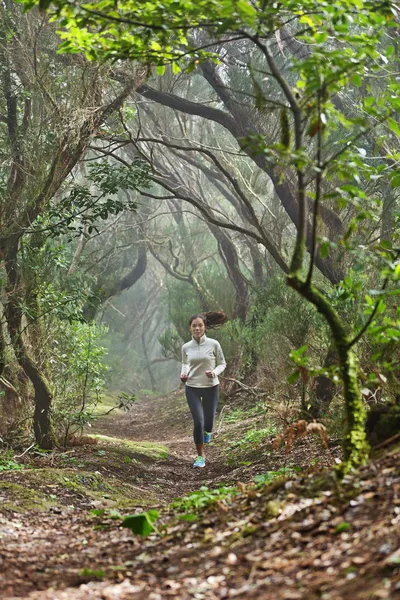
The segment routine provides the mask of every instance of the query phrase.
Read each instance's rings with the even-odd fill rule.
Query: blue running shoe
[[[209,443],[211,438],[211,433],[205,432],[204,433],[204,443]]]
[[[204,457],[198,455],[192,466],[195,468],[201,468],[205,467],[205,461]]]

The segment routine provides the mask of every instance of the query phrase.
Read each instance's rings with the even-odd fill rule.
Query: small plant
[[[275,435],[277,431],[275,426],[271,426],[261,429],[252,429],[247,432],[241,439],[231,442],[227,448],[228,451],[245,447],[250,446],[256,446],[262,442],[267,436],[271,436]]]
[[[0,471],[12,471],[10,470],[18,471],[23,470],[25,467],[15,461],[12,455],[12,453],[8,452],[7,453],[1,454],[0,457]]]
[[[266,406],[264,402],[257,402],[255,405],[245,409],[239,407],[228,412],[225,417],[225,422],[230,423],[234,423],[243,421],[245,419],[261,415],[266,412]]]
[[[133,394],[128,394],[124,392],[121,392],[118,396],[118,405],[113,408],[117,408],[121,409],[125,412],[127,412],[130,408],[133,403],[137,400],[136,396]]]
[[[105,577],[105,571],[101,569],[96,569],[84,568],[80,571],[79,575],[83,577],[96,578],[100,579]]]
[[[265,473],[257,475],[253,478],[257,488],[262,487],[271,483],[276,479],[280,479],[285,477],[289,477],[293,476],[297,472],[302,469],[298,466],[291,467],[283,467],[275,471],[269,471]]]
[[[160,514],[157,510],[151,509],[146,512],[134,515],[129,515],[124,518],[122,522],[122,527],[125,527],[129,529],[135,534],[145,537],[154,531],[159,534],[158,530],[154,524],[157,519],[159,518]]]
[[[189,513],[194,510],[199,510],[215,503],[220,502],[224,504],[228,503],[231,499],[239,493],[238,487],[232,486],[228,486],[222,485],[217,488],[210,490],[207,486],[203,486],[198,490],[191,493],[184,497],[175,499],[170,505],[171,509],[181,513]]]

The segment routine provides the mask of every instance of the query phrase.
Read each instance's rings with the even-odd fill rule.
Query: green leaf
[[[296,382],[300,375],[300,371],[297,369],[289,376],[287,380],[289,384],[292,384]]]
[[[191,522],[195,521],[199,519],[198,515],[197,515],[193,513],[187,513],[182,515],[181,515],[178,517],[182,520],[186,521]]]
[[[392,188],[395,188],[400,187],[400,172],[395,172],[390,178],[390,184]]]
[[[84,568],[80,571],[79,575],[83,577],[98,578],[100,579],[105,577],[105,571],[101,569],[95,570],[97,569]]]
[[[387,123],[390,129],[399,137],[400,137],[400,128],[398,124],[393,118],[389,117],[387,120]]]
[[[177,62],[173,62],[172,65],[172,71],[174,75],[180,74],[181,68]]]
[[[149,511],[135,515],[130,515],[124,518],[122,522],[122,527],[125,527],[131,530],[135,534],[145,537],[154,531],[157,531],[153,524],[157,520],[159,516],[159,512],[155,510],[149,510]]]
[[[358,74],[353,74],[351,78],[352,83],[357,87],[361,87],[362,83],[362,79],[360,75]]]
[[[196,67],[196,61],[191,61],[187,66],[185,70],[187,74],[189,74],[193,72]]]
[[[324,259],[328,257],[329,253],[329,249],[330,245],[329,241],[323,241],[319,246],[319,253],[321,258]]]
[[[345,521],[342,521],[336,528],[335,533],[337,534],[348,531],[351,527],[351,524]]]

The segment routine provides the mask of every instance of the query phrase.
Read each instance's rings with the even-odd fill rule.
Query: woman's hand
[[[188,375],[184,374],[181,374],[180,376],[180,380],[185,383],[188,379]]]
[[[214,372],[210,370],[205,371],[206,375],[209,379],[213,379],[215,376]]]

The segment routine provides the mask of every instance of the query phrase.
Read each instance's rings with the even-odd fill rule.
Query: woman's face
[[[190,330],[194,338],[199,339],[205,332],[205,324],[202,318],[197,318],[192,321],[192,322],[190,326]]]

